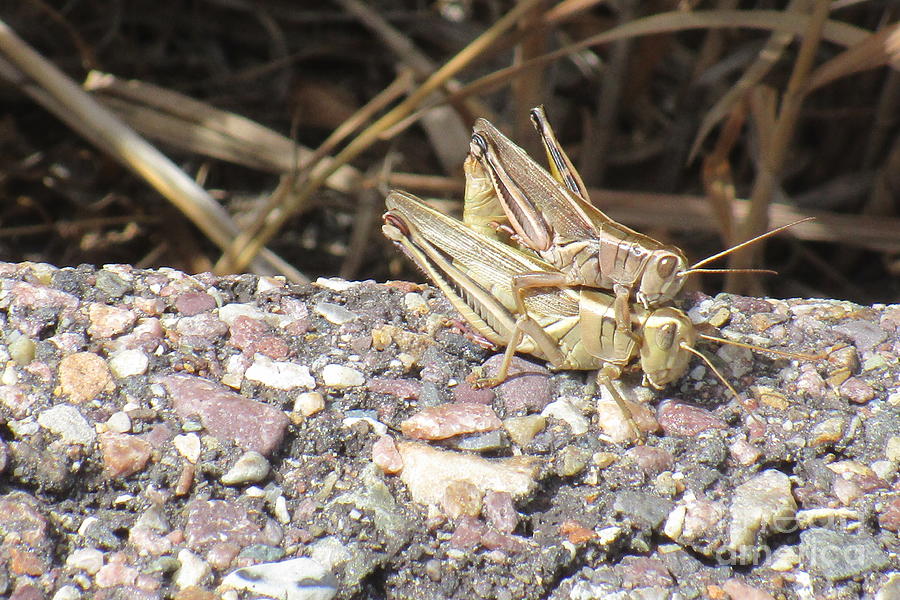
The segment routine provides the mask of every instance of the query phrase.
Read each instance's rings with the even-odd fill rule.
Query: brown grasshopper
[[[680,291],[688,274],[722,271],[700,267],[740,248],[791,227],[794,223],[778,228],[689,266],[685,254],[675,246],[662,243],[616,222],[590,203],[585,185],[559,143],[541,107],[531,110],[532,120],[541,137],[553,175],[549,173],[485,119],[478,119],[474,125],[469,157],[465,165],[467,182],[463,221],[481,233],[488,235],[491,227],[499,232],[495,237],[507,235],[521,246],[535,252],[557,269],[550,271],[522,272],[514,276],[513,285],[516,295],[531,287],[584,285],[614,291],[616,324],[621,333],[629,330],[632,297],[646,309],[671,301]]]
[[[547,360],[554,369],[597,370],[597,382],[608,390],[636,431],[630,411],[612,383],[637,360],[645,385],[658,389],[680,378],[686,370],[692,355],[699,356],[738,399],[738,394],[706,357],[693,348],[699,338],[739,345],[783,355],[779,352],[728,341],[699,333],[686,315],[675,307],[647,308],[636,304],[629,313],[629,332],[623,333],[617,326],[613,297],[596,289],[566,286],[527,287],[517,291],[514,280],[522,272],[557,274],[559,269],[537,257],[474,231],[468,226],[429,207],[416,197],[399,191],[393,191],[387,196],[383,230],[444,293],[452,304],[479,334],[494,344],[507,346],[496,377],[477,381],[481,386],[492,386],[505,381],[513,354],[523,352]]]

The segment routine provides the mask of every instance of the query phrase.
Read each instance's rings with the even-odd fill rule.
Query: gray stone
[[[871,573],[887,566],[890,562],[889,556],[874,539],[865,534],[853,535],[820,528],[812,528],[801,533],[800,554],[806,568],[832,581],[839,581]]]
[[[651,494],[635,491],[624,491],[617,494],[613,507],[616,512],[626,515],[638,523],[655,529],[659,527],[676,505],[671,501]]]

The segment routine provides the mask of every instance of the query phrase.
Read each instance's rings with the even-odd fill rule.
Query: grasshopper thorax
[[[681,377],[687,369],[691,357],[690,353],[684,350],[685,346],[693,348],[698,337],[693,324],[684,312],[671,307],[664,307],[651,311],[643,324],[642,341],[640,352],[641,367],[645,375],[645,381],[655,388],[660,389],[669,383]]]
[[[636,299],[646,307],[652,306],[673,299],[681,289],[684,283],[683,272],[690,268],[685,255],[677,248],[671,247],[652,250],[645,264],[635,294]]]

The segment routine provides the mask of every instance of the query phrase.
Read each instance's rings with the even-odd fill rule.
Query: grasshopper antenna
[[[801,353],[794,353],[761,347],[746,343],[731,340],[706,334],[698,333],[698,337],[705,340],[730,345],[746,348],[756,352],[773,354],[780,357],[799,360],[813,361],[825,359],[829,355],[820,353],[816,355]]]
[[[698,268],[710,263],[731,253],[738,250],[779,233],[787,229],[808,221],[814,220],[814,217],[807,217],[771,230],[727,249],[702,260],[696,263],[686,270],[681,273],[682,276],[693,272],[727,272],[730,270],[724,269],[712,271],[708,270],[698,270]],[[734,273],[739,271],[730,271]]]
[[[701,352],[688,345],[685,343],[681,343],[680,347],[684,350],[696,356],[702,360],[718,378],[741,405],[746,407],[747,405],[744,399],[740,396],[736,390],[727,380],[721,372],[717,369],[709,358]]]

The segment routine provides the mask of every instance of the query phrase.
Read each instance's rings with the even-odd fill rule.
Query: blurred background
[[[0,1],[0,75],[6,83],[0,90],[0,259],[69,265],[119,263],[197,271],[280,273],[297,282],[324,276],[377,280],[422,278],[380,235],[384,193],[393,186],[436,201],[441,209],[459,216],[463,191],[462,167],[474,118],[487,117],[543,163],[527,110],[543,103],[561,141],[580,170],[596,205],[621,222],[685,249],[694,262],[762,231],[811,215],[816,218],[732,261],[776,269],[778,277],[707,276],[692,283],[709,294],[724,289],[759,295],[832,297],[868,303],[900,300],[900,3],[887,1],[666,1],[336,0],[325,2],[222,0],[16,0]]]

